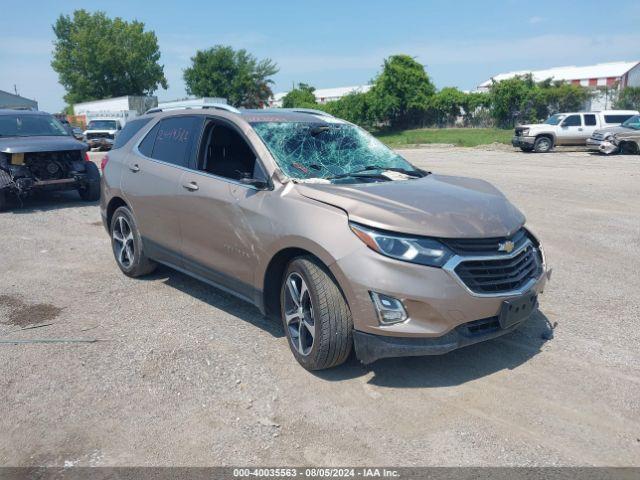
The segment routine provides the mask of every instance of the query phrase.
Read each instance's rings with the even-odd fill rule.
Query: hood
[[[626,128],[621,126],[613,126],[611,127],[607,127],[595,130],[593,135],[598,134],[600,134],[605,135],[611,133],[616,134],[614,133],[619,133],[628,131],[633,129]]]
[[[543,123],[541,124],[530,124],[518,125],[515,130],[531,129],[551,129],[555,127],[556,126],[552,125]]]
[[[640,140],[640,130],[638,130],[625,128],[620,131],[616,132],[615,138],[619,140],[620,139],[629,139],[637,141]]]
[[[347,212],[350,220],[373,227],[396,232],[444,238],[483,238],[508,236],[524,224],[525,218],[495,187],[485,181],[461,177],[434,175],[429,175],[420,179],[401,181],[344,185],[308,184],[296,184],[296,188],[301,195],[342,209]]]
[[[52,151],[86,150],[88,146],[78,141],[73,136],[31,136],[29,137],[0,137],[0,152],[11,153],[43,152]]]

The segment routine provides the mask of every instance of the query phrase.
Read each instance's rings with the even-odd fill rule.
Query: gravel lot
[[[0,344],[0,465],[275,465],[520,465],[640,465],[640,156],[603,157],[575,151],[538,155],[502,150],[432,148],[403,151],[417,165],[442,173],[480,177],[495,183],[527,215],[528,221],[543,240],[554,271],[551,284],[541,299],[541,313],[513,335],[437,357],[382,360],[366,368],[354,360],[341,368],[312,375],[297,365],[290,353],[280,325],[263,318],[255,308],[165,267],[146,280],[131,280],[118,271],[96,205],[82,203],[71,193],[28,202],[23,208],[0,215],[0,339],[86,338],[103,340],[88,344]],[[51,326],[22,330],[26,326],[53,322]],[[547,323],[557,323],[552,336]]]

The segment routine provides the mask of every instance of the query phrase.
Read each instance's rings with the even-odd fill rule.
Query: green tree
[[[422,65],[413,58],[407,55],[394,55],[384,60],[383,69],[374,81],[373,87],[369,93],[371,100],[371,109],[378,122],[387,124],[393,128],[407,128],[418,124],[423,121],[429,103],[429,99],[435,92],[435,88]]]
[[[164,67],[159,64],[160,53],[155,33],[151,31],[144,32],[144,24],[138,21],[128,22],[118,17],[111,19],[103,12],[90,13],[82,9],[74,12],[72,17],[68,15],[60,15],[53,26],[55,36],[53,58],[51,63],[67,93],[64,98],[70,104],[89,100],[129,95],[145,95],[153,93],[161,86],[166,89],[168,85],[164,73]]]
[[[338,100],[330,102],[324,105],[319,105],[316,107],[324,110],[333,115],[363,127],[371,129],[375,123],[375,119],[372,111],[371,98],[370,92],[364,93],[355,92],[346,95]]]
[[[487,126],[491,123],[488,121],[488,116],[490,105],[490,95],[485,92],[471,92],[464,95],[462,99],[462,105],[464,122],[466,126]]]
[[[279,71],[275,63],[270,59],[258,60],[244,49],[236,50],[229,46],[218,45],[206,50],[196,52],[195,56],[191,58],[192,65],[183,71],[187,94],[204,97],[225,97],[231,105],[252,108],[262,107],[273,94],[271,87],[273,81],[269,78]]]
[[[640,87],[625,87],[620,93],[615,103],[614,104],[614,108],[621,109],[625,109],[640,110]]]
[[[591,96],[591,92],[585,88],[580,86],[562,82],[549,85],[542,84],[545,98],[544,99],[548,110],[547,114],[552,113],[578,111],[584,107],[585,103]]]
[[[316,105],[316,98],[314,94],[315,88],[305,83],[300,83],[297,88],[294,88],[283,97],[283,102],[282,106],[285,108],[305,108],[303,107],[314,108]]]
[[[491,87],[489,96],[492,115],[498,125],[504,127],[511,127],[517,122],[535,122],[543,120],[552,113],[581,110],[591,95],[590,91],[580,86],[559,82],[554,82],[550,79],[536,83],[530,74],[519,76],[499,82],[495,82]]]
[[[533,80],[532,76],[529,74],[524,76],[518,76],[498,82],[494,82],[490,89],[490,93],[491,113],[497,124],[501,127],[513,127],[517,120],[521,121],[526,117],[530,117],[530,112],[534,109],[536,84]]]
[[[463,108],[465,101],[465,94],[456,88],[452,87],[446,87],[431,96],[429,100],[429,109],[430,115],[438,126],[450,126],[455,124],[456,120],[463,112]]]

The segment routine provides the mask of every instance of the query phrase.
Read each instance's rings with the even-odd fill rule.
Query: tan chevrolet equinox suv
[[[146,115],[129,122],[117,137],[113,149],[103,163],[101,214],[110,236],[117,265],[129,277],[148,275],[159,263],[192,276],[256,305],[262,313],[282,319],[291,351],[302,367],[311,370],[333,367],[345,361],[352,350],[364,364],[386,357],[440,354],[511,332],[531,316],[548,276],[543,250],[537,238],[524,226],[525,218],[495,187],[481,180],[433,174],[417,168],[355,125],[321,113],[280,110],[247,110],[236,112],[197,109],[167,111]]]

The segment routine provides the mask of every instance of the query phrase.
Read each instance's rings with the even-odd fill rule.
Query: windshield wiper
[[[404,168],[398,167],[388,167],[376,165],[369,165],[358,171],[358,172],[365,171],[373,170],[390,171],[401,173],[413,177],[420,178],[427,175],[431,173],[417,169],[413,170],[409,170]]]
[[[362,169],[329,177],[324,177],[328,180],[330,180],[351,177],[363,177],[382,178],[386,180],[391,180],[381,172],[390,171],[401,173],[416,178],[420,178],[431,173],[419,170],[409,170],[398,167],[388,167],[373,165],[368,165]],[[380,173],[372,173],[376,170],[380,170]]]

